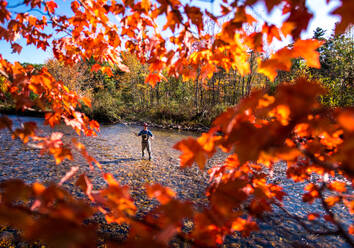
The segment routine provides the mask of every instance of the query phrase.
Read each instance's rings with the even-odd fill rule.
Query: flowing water
[[[141,158],[141,149],[140,138],[134,136],[142,127],[117,124],[115,125],[101,125],[101,130],[98,137],[80,137],[79,140],[86,145],[88,152],[96,158],[102,165],[105,172],[112,173],[120,183],[131,187],[132,195],[139,209],[139,215],[143,215],[154,207],[155,203],[147,198],[143,189],[144,183],[158,183],[172,188],[177,194],[177,198],[194,201],[196,207],[205,205],[207,201],[204,192],[207,186],[208,176],[206,171],[201,171],[195,166],[185,169],[180,169],[178,157],[180,153],[172,148],[174,144],[180,140],[189,136],[199,136],[193,133],[156,129],[150,128],[155,137],[152,142],[153,161],[149,161]],[[95,189],[104,187],[105,183],[98,169],[91,170],[83,158],[78,155],[71,161],[66,161],[59,165],[55,164],[53,158],[47,155],[39,155],[39,151],[31,146],[23,145],[19,140],[13,140],[7,131],[0,130],[0,181],[11,178],[21,179],[28,183],[32,183],[38,181],[47,183],[51,181],[58,182],[69,171],[72,166],[80,166],[77,175],[85,172],[91,180]],[[251,234],[248,238],[244,238],[237,234],[227,237],[223,247],[350,247],[341,239],[335,236],[325,237],[309,234],[293,220],[286,217],[280,210],[276,210],[274,214],[265,216],[259,223],[261,231]],[[279,164],[276,176],[272,179],[283,186],[287,192],[284,205],[289,211],[301,217],[318,209],[319,203],[311,205],[302,203],[301,198],[304,185],[296,184],[285,178],[284,164]],[[15,126],[24,121],[35,121],[44,134],[50,133],[50,128],[42,125],[43,119],[31,117],[12,117]],[[344,220],[346,226],[353,222],[350,216],[342,206],[338,206],[335,210],[339,217]],[[67,138],[67,143],[73,137],[78,137],[71,129],[65,126],[57,126],[54,131],[63,132]],[[63,184],[65,188],[79,196],[83,195],[74,186],[75,178]],[[225,156],[219,153],[208,162],[208,166],[221,164]],[[105,224],[101,227],[108,232],[121,232],[120,227]]]

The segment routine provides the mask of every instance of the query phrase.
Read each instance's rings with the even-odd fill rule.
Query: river
[[[141,216],[155,206],[145,195],[141,185],[148,183],[158,183],[172,188],[177,194],[178,198],[192,201],[198,206],[203,206],[206,202],[206,198],[203,193],[207,186],[208,176],[206,171],[201,171],[195,166],[185,169],[180,169],[178,160],[179,152],[171,147],[180,140],[189,136],[199,136],[195,133],[178,131],[174,130],[150,129],[155,137],[152,141],[153,161],[141,159],[141,150],[140,139],[133,134],[139,131],[141,127],[117,124],[113,125],[101,125],[101,131],[97,137],[80,137],[79,140],[86,145],[88,152],[96,158],[102,165],[105,172],[112,173],[117,180],[122,184],[131,186],[132,195],[135,200]],[[102,188],[105,184],[98,169],[90,170],[83,157],[77,156],[71,161],[64,161],[61,165],[56,165],[54,159],[47,155],[39,155],[39,151],[29,146],[23,144],[18,140],[13,140],[7,131],[0,129],[0,162],[2,167],[0,171],[0,181],[11,178],[21,179],[28,183],[32,183],[38,181],[46,183],[52,181],[57,182],[74,166],[78,165],[80,169],[77,175],[85,172],[93,183],[95,189]],[[259,224],[262,230],[243,239],[238,233],[228,237],[222,247],[351,247],[338,237],[333,236],[329,237],[308,234],[295,222],[276,210],[274,215],[267,215]],[[278,164],[278,174],[273,179],[287,190],[284,205],[289,211],[302,217],[311,212],[318,211],[319,205],[316,201],[313,205],[302,203],[301,198],[303,191],[304,184],[295,184],[285,176],[284,165]],[[31,117],[20,117],[10,116],[15,126],[24,121],[33,121],[37,123],[43,134],[49,133],[50,127],[42,125],[43,119]],[[338,205],[335,210],[340,219],[344,220],[346,226],[353,222],[351,217],[343,207]],[[53,130],[64,133],[68,142],[71,137],[77,136],[71,129],[63,125],[59,125]],[[225,155],[218,153],[208,162],[208,166],[222,163]],[[77,195],[83,196],[73,185],[76,180],[71,180],[63,184],[67,189]],[[119,232],[116,226],[105,224],[103,228],[108,232]]]

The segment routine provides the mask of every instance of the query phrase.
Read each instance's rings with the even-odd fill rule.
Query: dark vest
[[[141,135],[142,137],[142,142],[144,143],[148,143],[149,141],[150,136],[146,133]]]

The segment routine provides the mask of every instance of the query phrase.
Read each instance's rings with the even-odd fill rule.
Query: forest
[[[302,33],[307,30],[314,15],[306,0],[280,0],[210,1],[221,9],[218,15],[190,2],[175,0],[73,0],[68,2],[53,0],[25,0],[16,2],[0,0],[0,42],[6,42],[14,53],[21,55],[23,48],[30,45],[44,51],[50,50],[53,56],[44,63],[13,62],[7,59],[8,53],[0,48],[0,175],[0,247],[114,247],[354,247],[353,155],[354,150],[353,21],[354,6],[351,0],[340,0],[329,14],[340,17],[333,30],[315,29],[312,38],[303,38]],[[144,142],[137,135],[143,122],[149,123],[153,135],[151,161],[144,158]],[[277,25],[257,15],[257,4],[263,4],[267,12],[281,11],[282,21]],[[275,40],[282,41],[291,40],[289,44],[275,50],[270,47]],[[175,129],[198,130],[198,132],[184,132]]]
[[[56,79],[64,82],[66,86],[91,100],[93,107],[80,109],[91,118],[102,122],[109,123],[135,121],[152,123],[164,128],[181,128],[188,129],[200,127],[205,128],[209,127],[214,119],[227,108],[236,104],[243,98],[249,95],[252,89],[265,89],[271,93],[279,83],[286,81],[292,81],[301,76],[318,80],[329,92],[321,97],[321,103],[331,107],[345,107],[354,105],[353,70],[353,30],[349,29],[345,34],[333,35],[327,39],[324,38],[325,30],[319,28],[314,31],[313,38],[325,42],[319,49],[321,69],[308,68],[302,59],[295,59],[292,63],[291,71],[281,71],[273,82],[257,70],[256,59],[262,57],[260,53],[252,53],[250,57],[251,73],[242,77],[236,70],[225,71],[222,68],[209,79],[204,81],[197,79],[185,82],[181,77],[178,78],[166,75],[165,79],[153,86],[145,83],[145,79],[148,74],[148,65],[140,62],[135,55],[127,52],[122,55],[123,62],[129,69],[128,73],[111,66],[112,75],[108,75],[100,71],[96,71],[94,67],[97,63],[92,59],[80,62],[72,66],[66,65],[55,59],[51,59],[44,64],[31,64],[37,70],[45,66]],[[15,112],[14,105],[10,97],[2,100],[3,111]],[[29,65],[24,62],[23,66]]]

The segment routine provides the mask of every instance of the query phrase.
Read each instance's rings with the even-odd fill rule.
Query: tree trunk
[[[254,69],[255,59],[255,55],[254,51],[251,51],[250,61],[249,65],[250,63],[250,73],[248,77],[247,82],[246,91],[247,89],[246,95],[248,96],[250,94],[251,88],[251,83],[254,76]]]
[[[198,67],[197,77],[195,83],[195,102],[196,114],[199,113],[199,109],[198,100],[199,96],[198,98],[199,94],[199,80],[200,70]]]
[[[242,80],[242,87],[241,91],[242,99],[245,95],[245,78],[243,75]]]
[[[211,82],[212,82],[212,103],[214,106],[216,102],[215,101],[215,77],[217,76],[213,75]]]
[[[237,92],[238,89],[237,84],[237,77],[235,72],[234,76],[234,80],[233,78],[234,82],[233,80],[234,84],[233,96],[232,103],[233,105],[236,104]]]
[[[201,82],[200,93],[200,108],[203,109],[204,103],[203,105],[204,97],[204,91],[203,82]]]
[[[160,94],[159,89],[160,83],[159,82],[157,83],[155,89],[156,87],[156,100],[158,107],[160,104]]]

